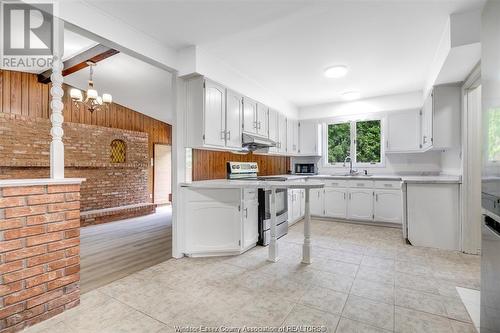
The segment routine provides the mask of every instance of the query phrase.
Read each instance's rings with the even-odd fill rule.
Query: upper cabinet
[[[386,153],[394,153],[423,152],[430,150],[446,150],[460,146],[460,131],[461,89],[459,85],[441,85],[435,86],[429,96],[425,99],[423,107],[419,110],[406,111],[390,113],[387,118]]]
[[[288,118],[286,121],[287,127],[286,125],[287,131],[287,146],[286,150],[288,155],[294,155],[298,154],[299,146],[299,124],[297,120],[292,119]]]
[[[243,131],[248,133],[257,134],[258,125],[257,120],[257,102],[249,98],[245,97],[243,99]]]
[[[219,84],[202,77],[196,77],[187,81],[186,139],[188,147],[199,148],[204,147],[222,149],[228,148],[233,149],[241,149],[242,145],[241,130],[242,104],[242,97]]]
[[[298,151],[299,155],[310,156],[321,156],[321,126],[317,122],[309,121],[301,121],[299,124],[299,149]]]
[[[279,113],[278,114],[278,124],[277,129],[278,127],[277,146],[277,152],[281,154],[286,154],[287,150],[287,119],[283,114]]]
[[[269,108],[261,103],[257,103],[257,115],[256,119],[257,125],[257,134],[264,137],[269,137]]]

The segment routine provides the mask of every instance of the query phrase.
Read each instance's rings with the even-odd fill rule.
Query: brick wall
[[[65,165],[65,177],[80,178],[87,178],[81,189],[81,209],[85,211],[150,202],[148,187],[148,133],[138,132],[83,124],[69,123],[64,123]],[[49,174],[50,122],[45,119],[36,119],[15,115],[4,114],[0,113],[0,179],[18,179],[47,178]],[[120,139],[126,142],[127,148],[126,163],[110,163],[110,144],[113,139]]]
[[[48,185],[9,187],[0,187],[0,333],[14,332],[47,319],[79,304],[80,238],[79,184],[63,185]]]

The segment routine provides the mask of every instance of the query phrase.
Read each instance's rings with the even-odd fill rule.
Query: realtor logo
[[[29,3],[9,2],[2,1],[2,11],[1,15],[2,21],[2,68],[10,69],[33,70],[33,71],[46,69],[51,66],[53,52],[54,50],[54,19],[53,15],[54,7],[54,3],[44,2]]]

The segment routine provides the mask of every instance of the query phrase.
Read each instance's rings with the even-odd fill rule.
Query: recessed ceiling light
[[[359,99],[360,97],[360,92],[356,91],[347,91],[349,92],[345,92],[341,95],[344,100],[350,100],[348,101]]]
[[[324,74],[326,77],[331,78],[338,78],[342,77],[346,75],[348,71],[348,67],[343,65],[339,65],[337,66],[333,66],[326,69],[325,68]]]

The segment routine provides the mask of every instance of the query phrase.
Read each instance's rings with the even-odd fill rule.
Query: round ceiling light
[[[325,68],[324,74],[326,77],[331,78],[338,78],[342,77],[346,75],[348,71],[348,67],[343,65],[339,65],[337,66],[333,66],[326,69]]]
[[[342,99],[350,101],[359,99],[361,97],[360,92],[356,91],[350,91],[342,93]]]

